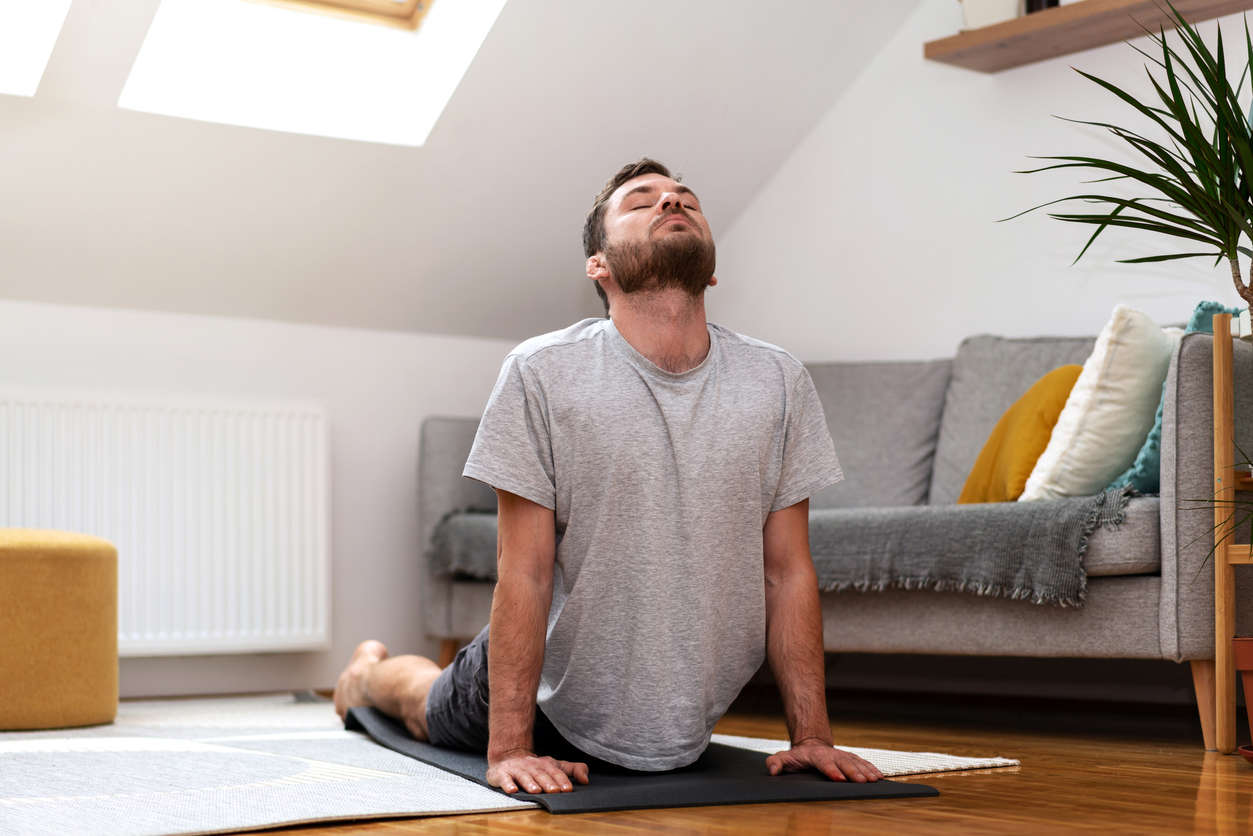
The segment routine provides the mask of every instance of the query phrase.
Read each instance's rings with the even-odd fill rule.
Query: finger
[[[585,785],[589,783],[590,777],[589,767],[586,763],[576,762],[572,774],[579,782]]]
[[[855,780],[864,781],[874,781],[882,775],[875,776],[876,770],[872,763],[850,753],[839,752],[836,759],[842,770]]]
[[[530,774],[533,779],[541,788],[545,792],[556,792],[559,787],[552,773],[556,770],[555,761],[548,757],[531,759],[528,764]]]
[[[542,770],[537,776],[547,792],[566,792],[572,789],[569,780],[556,761],[544,765]]]
[[[519,791],[516,783],[512,780],[508,774],[503,775],[489,776],[488,780],[490,784],[496,785],[503,791],[508,794],[513,794]]]
[[[558,761],[558,764],[564,776],[578,780],[582,783],[587,783],[587,768],[585,764],[563,761]],[[582,767],[582,778],[579,777],[580,773],[580,767]],[[573,786],[568,784],[568,789],[573,789]]]
[[[530,771],[520,768],[515,768],[511,770],[511,775],[517,782],[520,787],[533,794],[537,794],[542,792],[540,785]]]
[[[847,766],[865,775],[868,780],[879,780],[883,775],[874,764],[863,758],[847,751],[836,749],[835,752],[837,763],[840,763],[842,767]]]
[[[551,793],[557,792],[559,788],[558,785],[550,775],[545,771],[538,769],[532,771],[533,780],[538,784],[540,792]]]
[[[782,770],[782,760],[777,754],[767,757],[766,762],[767,771],[772,776],[778,775]]]
[[[859,765],[862,767],[862,771],[866,774],[869,779],[877,781],[884,777],[883,773],[871,762],[861,758],[858,758]]]
[[[831,749],[816,757],[812,763],[813,767],[830,779],[836,781],[849,781],[864,782],[866,778],[857,766],[855,758],[839,750]]]
[[[528,768],[528,773],[537,788],[531,792],[546,793],[551,793],[557,790],[556,784],[549,775],[542,765],[538,766],[531,764]]]
[[[850,761],[836,764],[849,779],[859,783],[863,783],[870,779],[869,771],[857,763]]]
[[[846,769],[842,769],[835,763],[831,761],[827,761],[815,765],[819,771],[832,781],[843,782],[850,780],[858,780]]]
[[[839,769],[848,780],[860,783],[866,782],[868,776],[862,770],[855,759],[851,757],[841,757],[837,756],[832,759],[834,767]]]

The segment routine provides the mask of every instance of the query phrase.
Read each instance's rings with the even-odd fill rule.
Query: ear
[[[715,286],[718,282],[716,276],[711,275],[711,276],[708,282],[709,287]]]
[[[587,277],[593,280],[605,279],[609,277],[609,269],[602,254],[598,253],[588,258],[586,262],[586,273]]]

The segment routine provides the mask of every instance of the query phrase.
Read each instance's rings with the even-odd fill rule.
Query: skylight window
[[[376,22],[412,30],[417,29],[429,8],[431,0],[260,0],[264,2],[276,3],[299,9],[317,11]]]
[[[35,95],[72,0],[0,0],[0,94],[31,96]]]
[[[245,0],[162,0],[117,104],[126,109],[248,127],[409,146],[422,146],[503,7],[505,0],[425,0],[426,10],[417,31],[307,12],[268,3]]]

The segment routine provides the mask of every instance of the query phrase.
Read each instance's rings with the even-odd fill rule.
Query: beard
[[[708,286],[715,269],[716,258],[714,244],[693,233],[669,234],[659,240],[610,245],[605,248],[605,257],[611,274],[624,295],[674,287],[685,291],[694,298],[699,297]]]

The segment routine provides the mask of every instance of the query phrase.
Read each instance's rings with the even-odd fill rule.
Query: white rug
[[[928,752],[911,752],[842,746],[837,743],[838,748],[857,755],[873,764],[886,777],[890,777],[1017,766],[1021,764],[1019,760],[997,757],[983,758],[955,756]],[[788,741],[714,734],[711,741],[770,754],[780,751],[788,747]]]
[[[344,731],[329,702],[300,702],[285,694],[259,697],[122,702],[115,724],[83,729],[0,733],[0,834],[190,834],[226,832],[321,821],[500,811],[535,807],[381,747],[359,733]],[[932,754],[850,748],[889,776],[1015,765],[1019,762],[1002,758],[978,759]],[[716,735],[715,741],[763,752],[785,749],[787,742]]]

